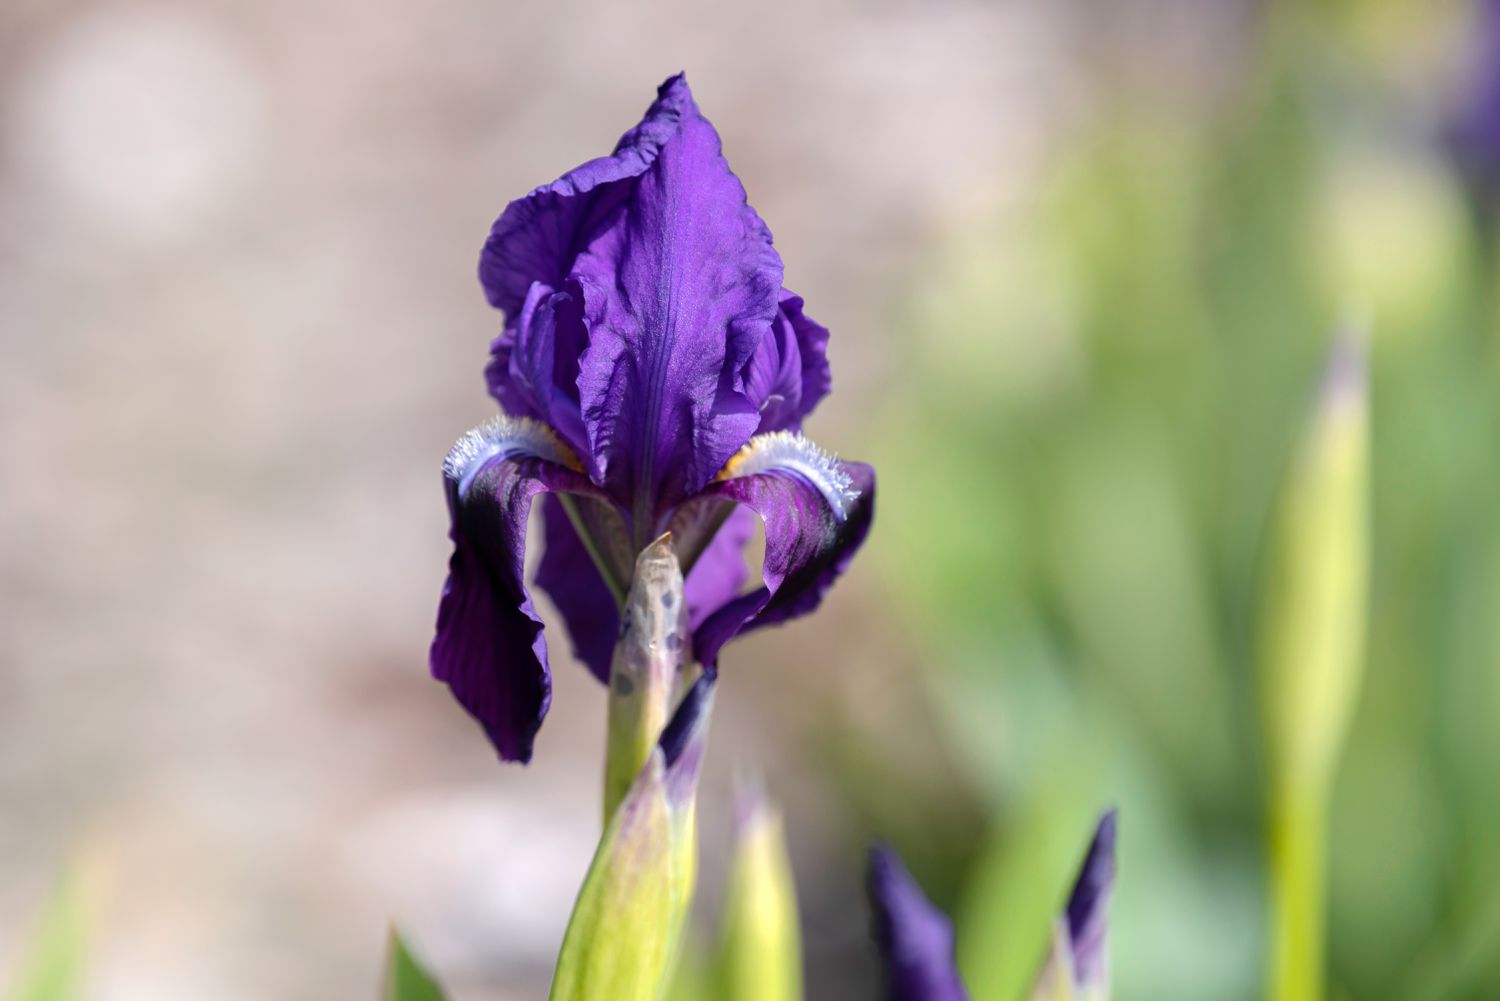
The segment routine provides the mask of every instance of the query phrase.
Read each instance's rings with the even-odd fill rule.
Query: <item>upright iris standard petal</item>
[[[551,684],[543,626],[523,581],[527,520],[534,495],[548,491],[570,491],[588,495],[599,493],[575,468],[577,461],[546,427],[524,419],[496,419],[463,436],[443,464],[454,549],[438,613],[436,633],[430,653],[433,676],[447,683],[464,707],[482,726],[502,758],[529,761],[533,739],[549,707]]]
[[[828,390],[827,330],[805,314],[801,298],[781,288],[781,264],[764,225],[746,203],[744,191],[721,156],[717,134],[699,112],[681,74],[665,82],[641,123],[622,138],[614,154],[581,166],[509,205],[494,226],[481,256],[480,275],[491,303],[507,313],[507,327],[494,344],[487,379],[492,393],[510,413],[544,419],[573,447],[597,483],[602,469],[622,503],[652,505],[652,515],[702,484],[754,433],[796,429]],[[575,316],[586,291],[593,303],[586,323]],[[587,441],[576,425],[592,399]],[[605,453],[596,467],[593,452],[602,439]]]
[[[491,393],[512,415],[534,417],[552,425],[578,454],[593,479],[597,477],[578,409],[578,362],[589,341],[581,316],[581,295],[565,281],[580,253],[633,194],[633,182],[655,159],[662,145],[675,134],[692,97],[681,75],[665,83],[641,122],[622,137],[611,156],[594,159],[509,204],[494,224],[482,251],[478,274],[490,303],[507,314],[507,327],[491,346],[492,358],[485,375]]]
[[[574,263],[571,278],[581,289],[590,344],[580,360],[579,394],[591,452],[607,489],[635,512],[635,545],[642,546],[663,527],[657,519],[664,511],[698,491],[754,433],[760,421],[756,406],[744,394],[741,373],[778,314],[783,269],[766,227],[747,203],[745,192],[722,155],[719,136],[688,97],[677,130],[634,183],[630,196]],[[680,80],[669,81],[664,89],[687,88]]]
[[[802,388],[802,367],[800,346],[788,318],[782,313],[777,316],[767,337],[763,338],[752,355],[742,375],[742,386],[747,397],[757,405],[759,415],[758,432],[800,428]]]
[[[680,74],[664,83],[642,121],[622,137],[611,156],[593,159],[510,204],[492,227],[481,256],[479,275],[490,302],[514,318],[534,281],[559,288],[593,231],[631,195],[631,182],[653,163],[663,144],[675,135],[685,111],[693,104],[685,79]]]
[[[831,375],[826,353],[829,331],[805,314],[801,297],[782,290],[779,313],[771,331],[753,355],[744,377],[745,392],[758,407],[761,417],[757,433],[800,429],[803,420],[827,394],[831,386]]]
[[[868,886],[875,912],[875,936],[886,965],[887,995],[890,1001],[967,1001],[968,995],[957,972],[953,928],[948,918],[929,902],[892,849],[882,846],[871,851]]]
[[[587,344],[578,295],[566,289],[558,290],[540,281],[533,283],[523,303],[515,325],[496,344],[487,380],[496,394],[513,414],[535,417],[556,431],[592,472],[577,394],[577,359]]]
[[[873,514],[874,472],[867,464],[839,462],[800,435],[778,432],[758,437],[728,464],[717,482],[704,491],[703,496],[733,500],[755,511],[764,522],[766,542],[761,588],[731,600],[707,617],[695,633],[694,648],[700,662],[713,665],[723,644],[744,629],[782,622],[814,610],[867,536]]]
[[[827,357],[827,347],[830,337],[829,330],[806,314],[802,297],[783,290],[781,301],[781,312],[796,339],[802,366],[801,377],[802,384],[799,420],[808,416],[830,391],[832,383],[830,366]],[[762,428],[768,431],[777,428]]]

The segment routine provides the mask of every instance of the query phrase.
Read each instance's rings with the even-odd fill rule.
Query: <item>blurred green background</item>
[[[1122,807],[1121,885],[1114,920],[1119,997],[1249,998],[1266,990],[1265,781],[1253,668],[1267,522],[1337,326],[1369,324],[1372,356],[1373,574],[1367,676],[1331,813],[1331,975],[1334,998],[1500,997],[1500,781],[1500,621],[1494,263],[1483,247],[1495,206],[1470,204],[1444,157],[1441,96],[1413,87],[1422,53],[1444,30],[1435,5],[1279,4],[1262,12],[1238,87],[1197,112],[1120,93],[1058,149],[1034,192],[1010,218],[981,219],[952,241],[902,307],[911,331],[900,365],[912,376],[886,402],[869,450],[882,474],[882,568],[895,605],[922,640],[923,683],[942,745],[973,799],[954,811],[955,841],[925,855],[925,874],[960,917],[961,956],[978,997],[1017,997],[1031,971],[1002,945],[1025,934],[1024,956],[1040,954],[1038,927],[1063,894],[1094,811],[1108,801]],[[863,807],[921,857],[934,823],[884,786]]]
[[[959,925],[961,962],[978,1001],[1006,1001],[1026,986],[1098,810],[1121,809],[1121,877],[1113,917],[1117,998],[1248,999],[1266,992],[1265,773],[1254,669],[1268,522],[1336,329],[1351,322],[1370,330],[1374,562],[1367,667],[1330,813],[1329,971],[1335,999],[1500,998],[1500,366],[1500,273],[1484,234],[1500,221],[1464,187],[1444,139],[1491,53],[1477,6],[1420,0],[849,3],[720,13],[663,0],[637,15],[600,3],[371,9],[345,0],[255,6],[22,2],[0,9],[4,142],[0,190],[0,984],[64,868],[93,916],[87,998],[371,996],[391,916],[461,1000],[539,997],[594,838],[603,698],[552,636],[559,692],[531,769],[503,769],[423,665],[446,549],[437,465],[451,439],[489,413],[479,373],[497,323],[471,279],[479,240],[505,200],[608,148],[667,73],[683,66],[787,261],[788,282],[830,328],[836,390],[810,424],[819,442],[879,469],[878,516],[870,543],[818,616],[731,648],[704,793],[704,933],[722,898],[732,772],[753,768],[783,806],[801,897],[810,998],[873,998],[877,981],[859,870],[870,837],[889,839]]]

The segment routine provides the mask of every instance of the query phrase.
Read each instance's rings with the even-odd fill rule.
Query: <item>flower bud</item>
[[[691,899],[696,875],[695,799],[713,696],[713,675],[705,675],[689,690],[608,823],[577,900],[562,946],[549,1001],[656,1001],[669,980]]]
[[[1369,566],[1368,401],[1362,344],[1347,333],[1335,345],[1318,403],[1291,467],[1272,529],[1260,636],[1259,671],[1269,777],[1272,955],[1271,996],[1282,1001],[1317,1001],[1324,993],[1324,964],[1326,815],[1338,758],[1358,695],[1363,669]]]
[[[382,998],[386,1001],[445,1001],[446,996],[434,977],[414,956],[397,930],[393,927],[390,931],[384,984]]]
[[[719,962],[719,989],[716,997],[722,1001],[801,1001],[803,994],[800,935],[795,887],[780,816],[758,788],[744,788],[740,795],[736,849],[730,876]]]
[[[1297,792],[1321,796],[1331,778],[1359,690],[1363,665],[1369,557],[1368,416],[1365,362],[1359,337],[1346,333],[1335,344],[1317,404],[1292,464],[1271,529],[1260,631],[1259,667],[1267,749],[1274,783]]]

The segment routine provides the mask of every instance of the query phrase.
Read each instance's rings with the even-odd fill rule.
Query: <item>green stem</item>
[[[1284,786],[1272,794],[1270,821],[1272,973],[1270,1001],[1320,1001],[1324,996],[1325,977],[1324,964],[1326,873],[1326,796],[1322,789],[1296,789]]]

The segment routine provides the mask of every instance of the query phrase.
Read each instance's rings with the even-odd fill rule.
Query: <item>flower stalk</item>
[[[1324,944],[1326,864],[1326,815],[1338,761],[1362,681],[1369,567],[1368,398],[1362,346],[1357,335],[1345,333],[1335,344],[1317,405],[1291,467],[1271,532],[1267,584],[1261,623],[1259,670],[1269,773],[1269,827],[1273,953],[1270,995],[1275,1001],[1317,1001],[1325,995]]]

